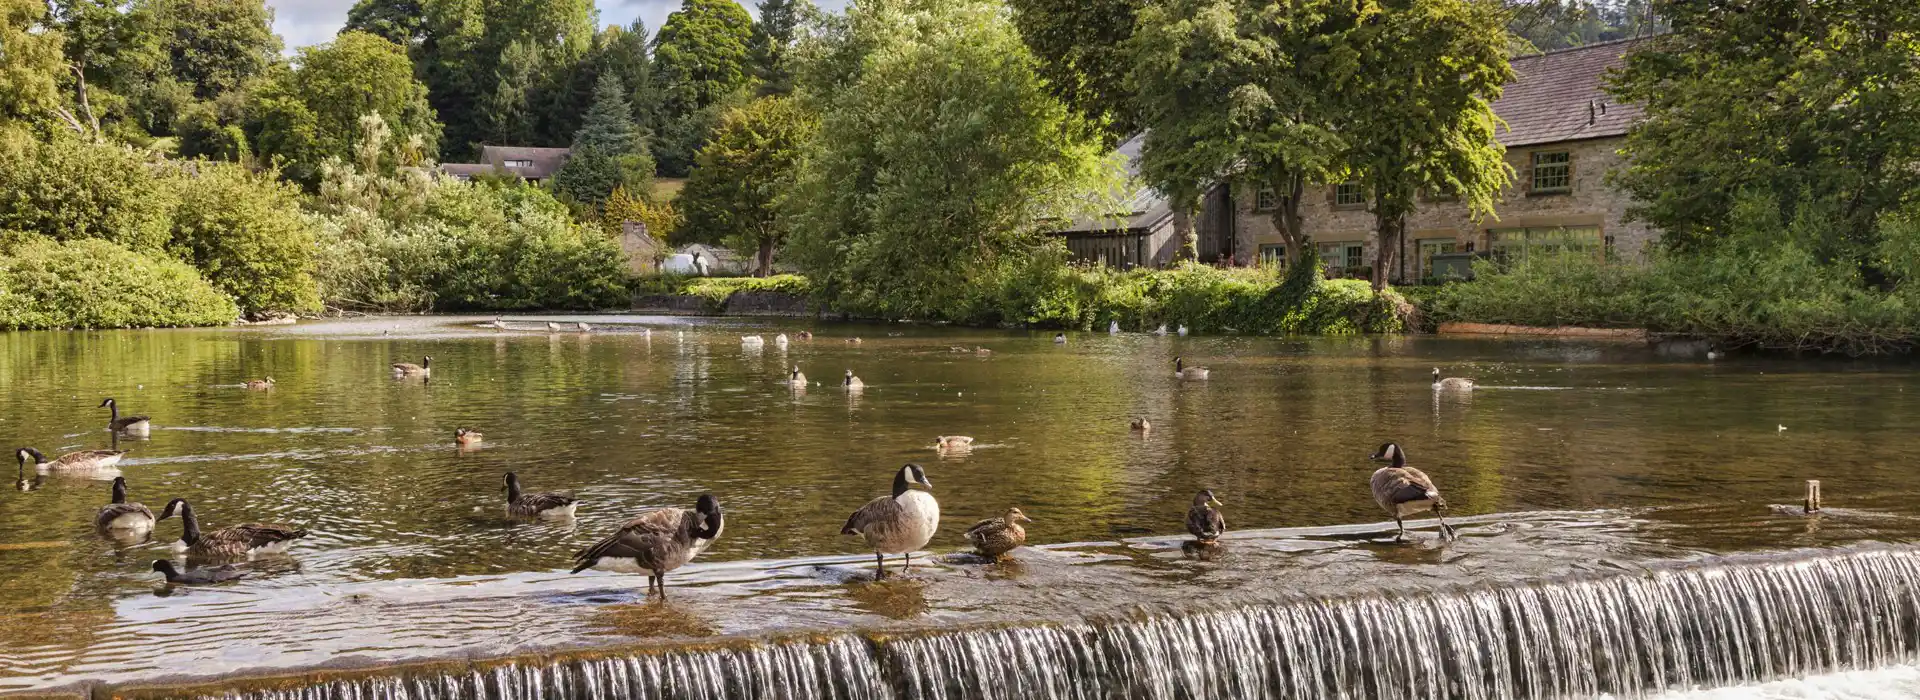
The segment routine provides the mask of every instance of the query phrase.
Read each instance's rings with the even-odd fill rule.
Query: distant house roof
[[[521,147],[513,146],[483,146],[479,163],[449,163],[440,165],[442,172],[455,176],[468,178],[493,172],[509,173],[528,180],[543,180],[552,176],[566,161],[570,153],[570,148]]]
[[[445,174],[467,179],[492,172],[494,167],[486,164],[468,163],[444,163],[439,166],[441,171]]]
[[[1097,216],[1078,216],[1055,233],[1110,233],[1151,231],[1172,217],[1172,210],[1166,197],[1140,180],[1139,160],[1146,136],[1143,132],[1131,137],[1117,147],[1116,154],[1123,159],[1126,179],[1123,190],[1117,193],[1119,201],[1116,210]]]
[[[1510,61],[1517,77],[1505,86],[1504,95],[1493,104],[1493,110],[1506,124],[1496,132],[1496,138],[1506,147],[1514,147],[1625,135],[1644,112],[1636,105],[1615,103],[1604,88],[1607,71],[1623,64],[1623,56],[1647,39],[1634,39],[1594,44],[1517,58]]]

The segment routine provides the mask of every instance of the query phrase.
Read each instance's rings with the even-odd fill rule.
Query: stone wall
[[[1631,198],[1606,184],[1607,172],[1625,165],[1617,151],[1625,141],[1621,137],[1594,140],[1509,148],[1506,160],[1514,171],[1514,181],[1496,206],[1495,215],[1476,222],[1458,201],[1434,201],[1423,197],[1420,209],[1410,216],[1403,256],[1405,278],[1418,277],[1418,241],[1453,240],[1457,251],[1490,249],[1490,231],[1528,227],[1597,227],[1616,255],[1634,258],[1658,235],[1643,222],[1627,222],[1624,217]],[[1363,244],[1368,264],[1376,258],[1375,221],[1364,205],[1335,206],[1333,185],[1308,188],[1303,206],[1305,229],[1316,244],[1351,242]],[[1282,243],[1268,210],[1256,208],[1256,193],[1250,188],[1241,188],[1234,201],[1237,236],[1254,251]],[[1530,193],[1533,153],[1565,151],[1571,155],[1572,190],[1563,194]]]

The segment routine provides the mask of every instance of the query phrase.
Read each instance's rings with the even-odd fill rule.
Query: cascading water
[[[1666,688],[1715,686],[1911,661],[1920,645],[1920,550],[1896,549],[1705,562],[1610,577],[1495,587],[1248,602],[1210,609],[1144,611],[1132,616],[1067,623],[864,635],[848,634],[602,657],[479,663],[461,672],[418,670],[262,690],[236,688],[223,693],[234,700],[581,700],[842,698],[856,700],[1281,698],[1452,698],[1494,700],[1642,694]]]

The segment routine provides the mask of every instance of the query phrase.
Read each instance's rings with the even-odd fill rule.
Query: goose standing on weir
[[[104,472],[111,473],[126,452],[111,450],[84,450],[68,453],[48,462],[39,450],[29,447],[23,447],[16,450],[16,457],[23,469],[29,459],[33,460],[38,470],[71,474],[82,474],[88,472]]]
[[[1475,383],[1472,379],[1458,378],[1442,378],[1440,368],[1432,368],[1432,386],[1435,391],[1471,391],[1475,389]]]
[[[911,553],[925,546],[935,534],[939,525],[940,509],[937,500],[927,491],[914,490],[910,487],[916,483],[930,490],[932,486],[921,465],[909,463],[896,472],[891,495],[873,499],[855,511],[842,528],[841,535],[860,535],[876,553],[876,579],[885,578],[884,557],[888,554],[903,554],[903,572],[910,569]]]
[[[150,531],[154,525],[155,517],[149,508],[139,503],[127,501],[127,490],[125,477],[117,477],[112,481],[110,503],[102,507],[96,518],[96,528],[102,531],[122,531],[135,533]]]
[[[99,406],[109,408],[110,412],[109,429],[115,432],[136,436],[145,436],[149,434],[150,428],[150,417],[143,415],[136,415],[121,417],[118,410],[116,400],[112,398],[106,398]]]
[[[182,538],[173,544],[174,551],[185,551],[190,558],[226,559],[285,552],[295,540],[305,537],[308,533],[305,529],[275,523],[250,523],[202,533],[196,516],[190,504],[184,499],[176,498],[170,501],[158,520],[165,520],[179,514],[183,521]]]
[[[431,356],[425,356],[421,364],[403,363],[394,363],[389,366],[396,376],[425,376],[430,375],[430,368]]]
[[[531,493],[523,493],[516,472],[506,472],[505,477],[507,510],[510,515],[521,517],[570,518],[575,515],[578,504],[576,497],[567,494],[551,492]]]
[[[624,573],[648,573],[649,594],[657,589],[663,601],[666,597],[665,575],[691,561],[721,534],[724,524],[723,514],[717,501],[712,495],[702,494],[693,509],[670,507],[648,511],[622,525],[618,531],[575,554],[573,574],[591,568]]]
[[[1226,523],[1223,515],[1218,509],[1222,504],[1215,496],[1211,490],[1202,490],[1195,495],[1186,517],[1185,524],[1188,531],[1201,545],[1211,545],[1216,543],[1218,539],[1226,530]]]
[[[1444,516],[1447,506],[1439,491],[1428,475],[1418,469],[1407,466],[1403,449],[1395,443],[1390,442],[1382,445],[1371,460],[1389,462],[1388,466],[1378,469],[1370,478],[1370,488],[1376,502],[1394,518],[1399,531],[1394,541],[1404,541],[1406,530],[1403,520],[1405,516],[1432,512],[1438,516],[1442,540],[1453,540],[1455,535],[1453,528],[1445,522]]]

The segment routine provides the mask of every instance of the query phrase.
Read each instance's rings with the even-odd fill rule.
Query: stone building
[[[1464,205],[1436,193],[1422,193],[1420,208],[1410,216],[1398,267],[1390,276],[1397,281],[1414,281],[1433,277],[1432,256],[1442,253],[1493,253],[1522,258],[1536,252],[1570,248],[1635,256],[1658,235],[1645,224],[1624,219],[1630,197],[1605,183],[1607,173],[1625,164],[1618,152],[1631,125],[1642,113],[1637,107],[1613,102],[1603,89],[1606,71],[1617,66],[1638,40],[1591,45],[1512,60],[1516,76],[1493,107],[1504,124],[1497,133],[1516,178],[1496,204],[1494,214],[1475,222]],[[1328,184],[1309,189],[1302,206],[1304,228],[1331,274],[1364,277],[1376,254],[1375,218],[1366,210],[1368,194],[1356,185]],[[1256,252],[1265,261],[1284,256],[1284,246],[1271,217],[1271,192],[1241,191],[1234,196],[1233,248]]]
[[[1138,162],[1145,139],[1145,134],[1137,134],[1119,145],[1114,155],[1121,160],[1126,173],[1125,190],[1117,193],[1115,210],[1099,216],[1083,216],[1066,223],[1052,234],[1062,238],[1076,261],[1102,264],[1121,269],[1165,266],[1178,254],[1181,242],[1174,234],[1172,210],[1167,197],[1140,181]],[[1220,185],[1212,188],[1202,200],[1200,213],[1192,220],[1197,234],[1196,253],[1198,260],[1210,263],[1233,254],[1234,223],[1228,186]]]
[[[512,174],[530,182],[541,182],[553,176],[570,156],[570,148],[556,148],[501,146],[483,146],[479,163],[449,163],[441,165],[441,172],[464,181],[488,173]]]

